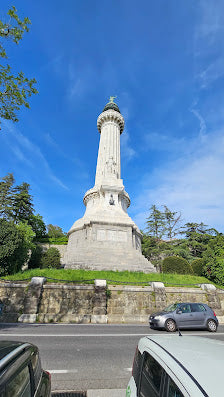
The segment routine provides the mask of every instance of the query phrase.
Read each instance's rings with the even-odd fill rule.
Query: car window
[[[149,354],[145,352],[143,364],[142,369],[142,373],[140,386],[139,395],[141,397],[149,396],[151,397],[155,397],[159,396],[160,389],[161,385],[163,370],[159,363]]]
[[[169,378],[168,387],[168,392],[167,396],[170,397],[184,397],[182,393],[174,382],[171,378]]]
[[[181,305],[179,309],[183,312],[181,313],[190,313],[191,311],[191,309],[190,304],[184,304],[182,305]]]
[[[136,385],[137,387],[139,383],[140,368],[141,362],[141,358],[142,356],[140,352],[137,347],[133,363],[133,372],[132,374],[134,378]]]
[[[179,304],[177,303],[176,303],[169,305],[169,306],[163,309],[163,311],[167,312],[171,312],[176,310],[179,306]]]
[[[6,386],[6,397],[31,397],[31,391],[30,372],[28,366],[25,366],[17,375],[10,379]]]
[[[34,352],[31,358],[31,361],[34,374],[34,376],[35,388],[36,388],[39,382],[41,375],[41,364],[38,352]]]
[[[197,305],[199,306],[201,311],[206,311],[206,309],[204,305],[200,304]]]
[[[191,308],[192,312],[200,312],[205,311],[205,307],[201,304],[193,303],[192,305],[191,303]]]

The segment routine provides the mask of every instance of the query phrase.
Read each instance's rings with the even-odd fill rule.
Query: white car
[[[221,397],[224,393],[223,383],[224,365],[224,342],[217,340],[207,338],[181,335],[164,335],[148,336],[141,338],[136,349],[132,371],[132,376],[129,382],[126,392],[126,397],[212,397]]]

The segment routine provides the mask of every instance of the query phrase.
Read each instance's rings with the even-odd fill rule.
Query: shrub
[[[41,262],[43,268],[60,268],[60,253],[58,249],[53,247],[51,247],[44,253],[42,257]]]
[[[170,257],[165,258],[162,263],[162,272],[164,273],[168,273],[187,274],[192,274],[192,269],[190,265],[187,260],[181,257],[174,256],[170,256]]]
[[[193,272],[195,275],[202,276],[203,272],[204,263],[203,259],[199,258],[198,258],[194,260],[193,260],[191,264],[191,266],[193,270]]]
[[[32,250],[32,252],[28,263],[28,267],[29,269],[34,268],[40,268],[42,266],[42,262],[43,250],[40,244],[35,244],[35,246]]]

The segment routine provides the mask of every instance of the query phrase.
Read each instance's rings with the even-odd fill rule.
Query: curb
[[[102,389],[98,390],[87,390],[87,397],[125,397],[126,391],[126,389]]]
[[[87,390],[87,392],[81,391],[83,392],[73,391],[52,391],[51,397],[55,397],[82,397],[80,396],[87,397],[125,397],[126,391],[126,389],[90,389],[92,390]]]

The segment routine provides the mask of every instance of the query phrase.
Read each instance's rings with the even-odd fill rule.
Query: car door
[[[192,327],[194,326],[193,321],[193,317],[190,304],[181,304],[176,311],[175,315],[174,315],[176,323],[178,327]]]
[[[201,304],[195,303],[193,303],[189,306],[191,306],[192,315],[193,317],[193,321],[192,321],[195,327],[202,327],[205,325],[206,317],[206,311],[203,305]]]

